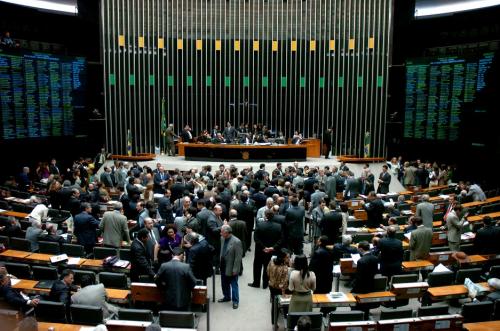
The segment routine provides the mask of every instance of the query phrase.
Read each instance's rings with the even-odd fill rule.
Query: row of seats
[[[55,280],[59,279],[58,269],[56,267],[36,266],[30,266],[29,264],[9,262],[5,262],[4,264],[9,273],[20,279],[32,279],[40,281],[43,280]],[[127,275],[123,273],[101,272],[97,274],[92,271],[79,270],[75,269],[74,272],[74,283],[80,286],[82,276],[87,275],[93,279],[94,284],[97,282],[104,284],[105,288],[120,289],[129,289]]]

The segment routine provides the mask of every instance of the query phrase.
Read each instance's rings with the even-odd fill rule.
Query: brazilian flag
[[[364,138],[364,158],[366,158],[370,157],[370,148],[371,142],[370,144],[371,139],[370,134],[369,132],[366,132]]]
[[[132,156],[132,138],[131,131],[132,130],[128,129],[127,136],[127,154],[128,156]]]

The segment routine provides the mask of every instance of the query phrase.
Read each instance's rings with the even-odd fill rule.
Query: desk
[[[9,249],[5,251],[0,253],[0,257],[3,257],[9,260],[12,259],[23,259],[31,254],[31,252],[21,251]]]
[[[470,255],[468,256],[469,260],[468,262],[459,262],[460,266],[461,267],[467,265],[477,265],[485,263],[489,260],[488,259],[480,255]]]
[[[82,327],[86,327],[84,325],[68,324],[57,323],[43,322],[38,322],[38,330],[41,331],[47,331],[50,327],[55,328],[52,330],[57,331],[79,331]]]
[[[355,297],[358,303],[362,304],[367,303],[386,302],[395,301],[397,296],[393,293],[389,291],[381,291],[379,292],[373,292],[365,294],[356,294]]]
[[[405,319],[400,319],[382,320],[378,321],[378,326],[377,331],[394,331],[398,330],[419,331],[420,318],[403,318]]]
[[[476,201],[462,204],[463,209],[468,208],[477,207],[486,205],[498,202],[500,202],[500,196],[494,196],[496,197],[489,198],[484,201]]]
[[[185,160],[205,160],[218,161],[233,160],[254,162],[265,161],[305,161],[307,158],[307,147],[304,145],[243,145],[221,144],[193,144],[189,143],[184,145]]]
[[[346,331],[351,330],[368,331],[372,331],[376,330],[377,326],[377,322],[375,321],[358,321],[354,322],[334,322],[330,323],[328,331]]]
[[[454,260],[452,260],[451,255],[454,253],[451,251],[447,251],[445,252],[441,252],[429,253],[428,261],[429,261],[435,265],[442,263],[443,265],[447,265],[451,264]]]
[[[427,290],[433,300],[437,301],[451,299],[460,298],[468,296],[468,289],[463,285],[451,285],[447,286],[432,287]],[[487,289],[488,293],[491,290],[487,282],[483,282],[481,283],[477,283]]]
[[[146,330],[144,329],[152,323],[150,322],[132,321],[126,320],[108,320],[106,323],[107,331],[139,331]],[[160,329],[163,331],[196,331],[196,329],[186,328],[166,328],[164,327]]]
[[[55,255],[50,254],[34,253],[31,254],[23,258],[24,262],[27,263],[51,263],[50,258]]]
[[[431,270],[434,268],[434,264],[429,261],[425,260],[420,260],[418,261],[403,261],[402,264],[403,271],[414,271],[427,270]]]
[[[13,286],[12,288],[21,290],[28,294],[48,294],[50,291],[50,289],[35,288],[35,285],[39,282],[36,280],[21,279],[20,282]],[[105,289],[110,302],[121,303],[128,303],[128,298],[130,294],[130,290],[109,289]]]
[[[0,215],[5,216],[12,216],[18,218],[26,218],[30,214],[26,213],[11,211],[2,211],[4,212],[0,212]]]
[[[456,314],[449,315],[445,315],[427,316],[419,318],[421,322],[419,326],[419,330],[424,331],[444,330],[453,331],[462,331],[463,320],[463,316]]]
[[[498,320],[496,321],[481,322],[473,323],[466,323],[463,325],[466,330],[471,331],[496,331],[500,330],[500,321]]]
[[[489,216],[493,219],[499,219],[500,217],[500,212],[492,212],[494,213],[483,214],[472,216],[467,217],[467,221],[469,221],[469,223],[479,222],[483,220],[484,217]]]
[[[391,292],[397,295],[397,299],[401,299],[418,298],[422,297],[429,287],[428,282],[411,282],[409,283],[400,283],[392,284]]]

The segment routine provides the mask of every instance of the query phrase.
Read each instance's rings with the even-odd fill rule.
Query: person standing
[[[461,231],[466,221],[465,218],[468,214],[465,214],[463,218],[460,219],[460,214],[462,213],[463,207],[458,203],[454,208],[452,212],[449,213],[446,222],[446,226],[448,231],[447,236],[448,234],[448,243],[450,251],[460,251]],[[446,227],[441,227],[444,229]]]
[[[367,213],[367,218],[366,226],[369,228],[378,228],[383,222],[383,214],[385,210],[384,204],[381,199],[377,197],[376,193],[372,190],[367,197],[368,203],[365,204],[364,201],[361,201]]]
[[[289,272],[290,258],[289,251],[285,247],[276,252],[276,258],[271,260],[268,265],[266,270],[269,280],[269,286],[271,301],[274,302],[276,295],[284,295],[288,287],[288,278]],[[276,322],[274,319],[274,310],[278,308],[273,303],[271,312],[272,322],[273,326]]]
[[[209,244],[205,238],[201,235],[195,232],[190,232],[185,237],[185,241],[188,243],[184,245],[189,247],[188,256],[187,261],[189,264],[194,275],[197,279],[202,280],[204,285],[206,285],[208,277],[212,276],[213,269],[213,265],[214,247]]]
[[[378,246],[380,253],[380,264],[381,274],[389,278],[394,275],[400,274],[402,270],[403,252],[402,243],[400,240],[395,238],[397,227],[395,226],[389,226],[387,230],[387,236],[381,239]]]
[[[433,228],[434,206],[433,204],[429,202],[430,198],[428,194],[425,194],[421,196],[422,202],[417,205],[416,210],[416,216],[420,217],[422,220],[424,226],[431,229]]]
[[[289,290],[292,291],[292,296],[290,301],[289,312],[312,312],[312,293],[316,288],[316,276],[314,272],[309,270],[307,258],[305,255],[301,254],[296,256],[293,263],[295,269],[290,273],[289,284]]]
[[[379,176],[378,182],[379,186],[378,185],[377,193],[386,194],[389,192],[389,187],[391,180],[391,176],[388,172],[388,166],[384,164],[382,167],[382,171]]]
[[[286,227],[286,231],[287,239],[290,249],[293,253],[298,255],[303,253],[303,249],[304,227],[304,223],[305,211],[304,207],[298,205],[298,199],[295,195],[290,198],[291,207],[285,212]]]
[[[318,238],[317,243],[317,248],[311,258],[310,265],[310,269],[315,273],[316,277],[316,288],[315,293],[330,293],[332,289],[333,276],[332,272],[334,263],[333,254],[326,247],[329,242],[328,236],[323,235]]]
[[[174,132],[174,126],[171,122],[165,131],[164,136],[165,134],[165,153],[169,156],[175,156],[175,148],[174,137],[176,136]]]
[[[130,248],[131,252],[131,264],[130,275],[131,281],[135,282],[139,281],[139,276],[144,276],[154,277],[155,275],[152,268],[152,259],[146,246],[149,239],[149,229],[144,228],[139,230],[135,239],[132,243]]]
[[[329,155],[331,150],[332,145],[333,131],[333,127],[329,127],[323,134],[323,154],[325,155],[325,159],[329,159]]]
[[[196,280],[190,267],[189,264],[184,263],[184,253],[181,248],[177,247],[173,249],[173,258],[168,262],[162,264],[155,277],[155,281],[160,288],[164,289],[165,301],[164,299],[165,309],[179,311],[189,311],[191,302],[191,293],[196,284]]]
[[[232,300],[233,305],[233,309],[237,309],[239,305],[239,297],[238,276],[241,269],[242,256],[243,252],[241,241],[239,239],[232,235],[232,228],[228,225],[222,225],[220,232],[221,233],[220,256],[221,286],[224,297],[217,302],[227,302]]]
[[[432,229],[425,226],[423,224],[422,218],[416,216],[414,218],[414,222],[417,228],[411,232],[410,243],[410,261],[421,260],[425,260],[428,258],[430,249],[432,245],[432,236],[433,234]]]
[[[123,238],[130,245],[130,237],[126,217],[122,213],[123,206],[121,202],[116,202],[114,206],[114,210],[105,212],[102,220],[99,225],[100,230],[103,235],[103,243],[105,247],[120,248]]]
[[[74,225],[74,233],[77,239],[77,244],[84,246],[85,252],[88,254],[92,252],[94,247],[96,243],[97,235],[96,231],[99,226],[99,221],[94,218],[91,214],[92,208],[90,204],[85,201],[82,205],[83,211],[75,216]]]

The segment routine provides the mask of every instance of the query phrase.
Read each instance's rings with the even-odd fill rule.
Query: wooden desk
[[[443,231],[436,231],[438,232],[433,232],[432,239],[432,246],[442,246],[447,245],[448,241],[447,240],[447,233]]]
[[[143,330],[153,322],[130,321],[128,320],[108,320],[106,323],[107,330],[110,331],[141,331]]]
[[[445,252],[441,252],[429,253],[429,256],[428,261],[429,261],[435,265],[442,263],[444,265],[448,265],[452,263],[454,261],[451,256],[454,253],[451,251],[447,251]]]
[[[469,260],[468,262],[459,262],[460,266],[461,267],[467,265],[477,265],[482,264],[488,261],[488,259],[480,255],[470,255],[468,256]]]
[[[395,301],[397,296],[393,293],[389,291],[382,291],[380,292],[373,292],[365,294],[355,294],[355,297],[358,303],[369,303],[382,302],[386,302]]]
[[[158,288],[155,283],[147,283],[133,282],[130,287],[132,303],[137,301],[142,302],[153,302],[162,303],[165,299],[161,292]]]
[[[331,307],[333,303],[334,305],[335,303],[335,307],[341,307],[354,306],[357,302],[353,294],[351,293],[344,293],[345,297],[344,299],[335,300],[331,300],[328,296],[327,294],[313,294],[313,305],[316,307]]]
[[[467,217],[467,221],[469,221],[469,223],[479,222],[483,220],[484,217],[489,216],[493,219],[499,219],[500,217],[500,212],[492,212],[494,213],[482,214],[473,216],[469,216]]]
[[[450,315],[444,315],[430,316],[420,317],[420,322],[419,329],[422,331],[447,330],[448,331],[462,331],[463,320],[463,316],[456,314]]]
[[[5,216],[12,216],[18,218],[26,218],[30,214],[26,213],[11,211],[2,211],[4,212],[0,212],[0,215]]]
[[[494,196],[496,197],[489,198],[484,201],[476,201],[462,204],[462,207],[465,208],[470,208],[482,206],[495,203],[498,202],[500,202],[500,196]]]
[[[411,282],[409,283],[397,283],[392,285],[391,292],[397,295],[397,299],[402,299],[417,298],[422,297],[429,287],[428,282]]]
[[[443,300],[463,297],[468,296],[468,289],[463,285],[450,285],[448,286],[432,287],[427,290],[433,300]],[[477,283],[487,289],[487,291],[491,291],[491,290],[487,282],[483,282],[481,283]]]
[[[496,321],[481,322],[471,323],[466,323],[463,325],[466,330],[471,331],[496,331],[500,330],[500,321],[498,320]]]
[[[7,259],[23,259],[31,254],[31,252],[22,251],[9,249],[5,251],[0,253],[0,257],[3,257]]]
[[[419,331],[420,318],[403,318],[405,319],[400,319],[382,320],[378,321],[378,326],[377,331],[391,331],[400,330]]]
[[[37,253],[33,253],[23,258],[23,260],[27,263],[51,263],[50,258],[55,255],[47,254]]]
[[[340,266],[341,272],[343,275],[347,275],[355,273],[357,269],[355,265],[353,263],[353,259],[351,258],[342,258],[338,261],[340,262]]]
[[[307,158],[307,149],[306,145],[244,145],[222,144],[202,144],[188,143],[183,146],[186,160],[202,160],[221,161],[232,160],[256,162],[261,161],[305,161]]]
[[[414,271],[427,270],[431,270],[434,268],[434,264],[429,261],[425,260],[420,260],[416,261],[404,261],[402,262],[402,266],[404,271]]]
[[[86,327],[84,325],[68,324],[56,323],[42,322],[38,322],[38,330],[41,331],[46,331],[50,328],[52,327],[54,331],[79,331],[82,327]]]
[[[328,331],[348,331],[352,330],[361,331],[371,331],[376,330],[377,326],[377,322],[373,321],[358,321],[354,322],[334,322],[330,323]]]

